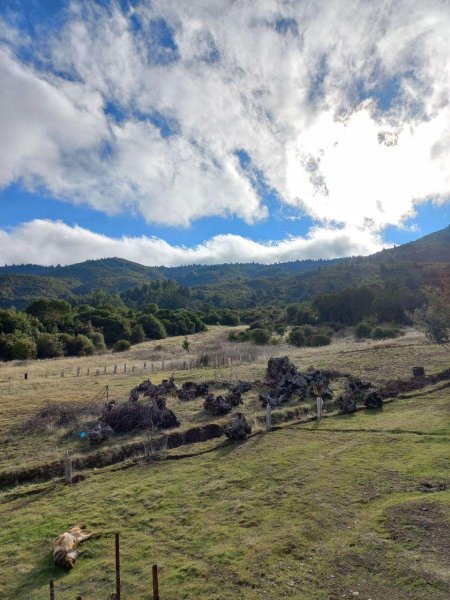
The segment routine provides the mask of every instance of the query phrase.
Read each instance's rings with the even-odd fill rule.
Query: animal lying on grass
[[[95,535],[98,535],[86,529],[86,525],[80,524],[71,528],[66,532],[61,535],[54,541],[53,548],[53,561],[56,566],[60,566],[68,568],[73,568],[81,552],[76,549],[79,544]]]

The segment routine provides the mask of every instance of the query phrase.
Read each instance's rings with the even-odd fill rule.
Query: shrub
[[[89,336],[93,343],[96,351],[97,350],[98,351],[105,350],[106,348],[104,337],[102,333],[94,331],[89,334]]]
[[[400,335],[400,331],[398,329],[390,327],[385,328],[377,327],[372,331],[372,339],[379,340],[386,339],[390,339],[398,337]]]
[[[42,333],[37,336],[36,344],[37,346],[37,358],[49,358],[60,357],[64,355],[64,350],[63,345],[58,335],[45,333]]]
[[[122,352],[127,350],[130,349],[131,345],[129,341],[124,339],[120,340],[119,340],[114,344],[113,349],[114,352]]]
[[[138,323],[139,324],[134,325],[131,330],[131,343],[133,344],[137,344],[143,342],[145,338],[145,333],[142,324]]]
[[[356,326],[355,331],[355,338],[360,340],[368,338],[370,338],[372,334],[372,328],[368,324],[364,322],[361,322]]]
[[[299,347],[304,346],[306,343],[306,338],[301,328],[299,327],[294,327],[290,332],[288,336],[288,343],[291,345]]]
[[[35,341],[31,338],[23,335],[19,335],[17,336],[13,336],[10,347],[10,354],[12,360],[23,360],[27,359],[36,358],[37,354],[37,349]]]
[[[316,347],[330,345],[331,341],[330,337],[324,334],[314,334],[308,338],[308,346],[312,347]]]
[[[230,310],[224,310],[221,312],[220,319],[220,323],[223,325],[231,326],[235,326],[240,324],[240,319],[239,315],[235,312]]]
[[[155,315],[151,314],[146,314],[141,316],[138,320],[142,326],[146,336],[151,339],[161,339],[166,338],[167,334],[163,324]]]
[[[271,333],[268,330],[260,328],[262,329],[255,329],[251,331],[250,335],[251,339],[255,344],[260,345],[265,345],[269,343],[271,337]]]

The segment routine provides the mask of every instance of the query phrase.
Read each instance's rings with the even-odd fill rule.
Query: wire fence
[[[13,374],[3,375],[3,380],[9,381],[21,379],[28,380],[74,377],[98,377],[106,375],[147,375],[162,372],[171,372],[198,369],[217,369],[252,363],[257,357],[253,354],[241,354],[237,357],[231,357],[224,354],[216,354],[212,356],[203,356],[187,359],[164,359],[157,361],[121,362],[90,366],[76,366],[65,368],[52,368],[35,370],[33,365],[23,371],[16,367]]]

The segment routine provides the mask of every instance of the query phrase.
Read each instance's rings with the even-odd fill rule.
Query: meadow
[[[255,434],[241,443],[227,444],[221,439],[168,451],[165,460],[130,460],[113,466],[86,471],[84,481],[64,487],[58,479],[6,488],[0,495],[2,526],[0,533],[0,598],[48,599],[48,579],[55,577],[57,599],[70,600],[81,594],[84,599],[108,599],[114,588],[114,531],[122,532],[123,598],[141,600],[151,597],[151,564],[159,562],[161,598],[171,600],[201,598],[206,600],[295,598],[302,599],[443,599],[449,597],[450,557],[448,470],[450,388],[438,384],[387,404],[379,411],[365,410],[346,416],[328,413],[329,418],[307,423],[283,422],[276,431],[265,433],[260,420],[264,413],[254,391],[245,395],[243,410],[252,422]],[[182,337],[141,344],[124,353],[82,358],[7,364],[0,366],[0,413],[1,471],[47,462],[70,448],[75,454],[91,451],[65,430],[26,433],[19,427],[47,402],[85,403],[107,384],[114,399],[125,400],[130,389],[148,375],[158,383],[168,372],[141,373],[142,363],[177,360],[193,362],[200,354],[229,355],[232,365],[174,371],[177,384],[189,379],[221,381],[263,378],[268,356],[288,355],[300,367],[330,368],[367,378],[378,385],[392,379],[409,377],[412,366],[423,365],[430,374],[449,367],[449,351],[432,345],[413,329],[397,340],[387,342],[357,342],[345,336],[326,347],[296,349],[282,345],[258,348],[226,342],[230,328],[213,327],[207,332],[192,336],[190,357],[181,349]],[[84,554],[70,573],[52,566],[51,540],[75,522],[83,522],[102,535],[84,544]],[[201,400],[183,404],[173,397],[168,404],[180,418],[182,429],[208,421],[201,408]],[[112,374],[113,364],[136,364],[135,372]],[[90,369],[91,375],[76,377],[76,368]],[[171,461],[184,452],[195,456]]]

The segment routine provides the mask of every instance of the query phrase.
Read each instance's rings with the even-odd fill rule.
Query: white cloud
[[[125,14],[114,1],[106,8],[91,2],[73,1],[66,24],[41,47],[35,40],[36,53],[41,52],[39,68],[22,63],[18,57],[20,36],[0,22],[0,145],[8,150],[0,157],[0,187],[21,179],[29,188],[41,184],[56,197],[89,204],[108,213],[138,211],[149,222],[184,225],[205,215],[237,215],[250,223],[267,215],[267,211],[234,153],[243,148],[268,185],[274,189],[282,203],[299,207],[323,224],[337,222],[354,229],[370,226],[375,233],[390,224],[400,224],[424,200],[447,201],[450,194],[450,10],[442,0],[381,0],[377,2],[337,0],[230,2],[223,0],[145,0]],[[163,115],[177,125],[175,135],[163,137],[155,115]],[[154,39],[163,18],[168,28],[162,36],[163,48]]]
[[[313,228],[307,237],[293,237],[277,242],[260,243],[232,234],[218,235],[192,248],[181,246],[173,246],[161,239],[153,237],[131,237],[111,238],[88,230],[78,226],[71,227],[59,221],[33,220],[10,231],[0,230],[0,264],[9,264],[34,263],[38,259],[39,264],[46,265],[59,264],[64,265],[97,258],[118,257],[150,266],[174,266],[192,264],[218,264],[228,262],[251,262],[270,263],[304,259],[331,258],[372,253],[382,249],[383,245],[379,237],[367,231],[354,228],[339,230],[324,228]]]

